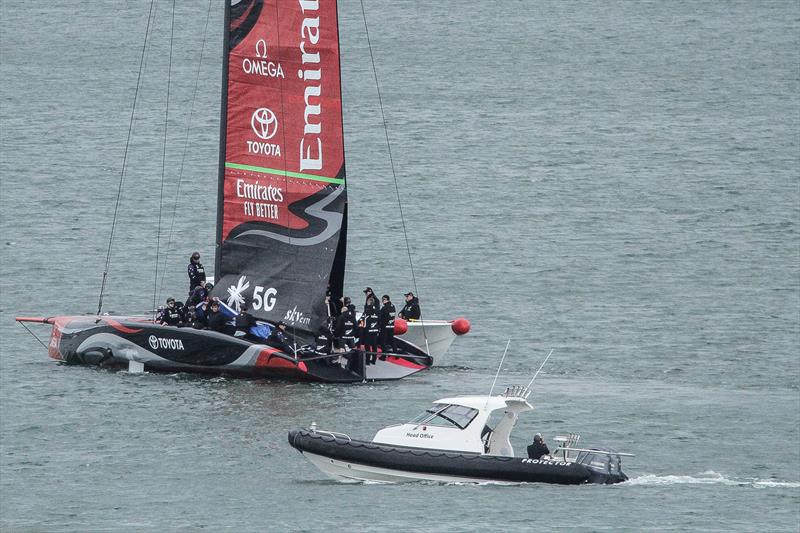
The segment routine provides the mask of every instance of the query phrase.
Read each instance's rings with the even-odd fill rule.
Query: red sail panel
[[[288,211],[288,206],[319,191],[330,183],[340,184],[344,181],[339,176],[344,163],[337,14],[335,0],[266,0],[262,3],[252,2],[238,20],[231,18],[232,33],[258,11],[247,32],[230,48],[228,66],[227,130],[225,150],[224,205],[222,238],[226,239],[233,228],[247,221],[263,221],[289,228],[303,229],[307,222]]]
[[[346,202],[337,11],[335,0],[229,0],[228,11],[226,79],[225,135],[222,162],[217,283],[212,294],[236,309],[270,321],[284,320],[295,327],[311,331],[328,316],[324,298],[329,285],[334,294],[341,291],[345,252]]]

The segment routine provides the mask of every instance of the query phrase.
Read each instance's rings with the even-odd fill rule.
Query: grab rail
[[[331,436],[335,438],[334,439],[338,437],[345,438],[349,441],[347,442],[352,442],[352,439],[346,434],[342,433],[323,430],[316,429],[312,429],[312,432],[315,433],[326,434]]]
[[[578,448],[564,447],[556,448],[556,452],[564,450],[565,451],[569,451],[586,452],[602,454],[609,455],[615,455],[629,457],[635,457],[635,455],[633,454],[603,450]]]

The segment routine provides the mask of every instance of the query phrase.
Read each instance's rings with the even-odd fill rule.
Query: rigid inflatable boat
[[[538,458],[516,457],[510,441],[510,435],[518,419],[519,414],[534,409],[528,401],[530,390],[524,387],[509,387],[503,394],[494,396],[468,396],[448,398],[435,401],[432,406],[408,423],[390,426],[379,431],[371,441],[356,440],[343,433],[321,430],[314,424],[308,429],[293,429],[288,434],[288,442],[323,472],[338,480],[383,482],[388,483],[413,481],[526,483],[539,482],[563,484],[611,484],[628,480],[621,468],[621,457],[633,455],[598,447],[578,447],[580,435],[572,434],[555,438],[558,447],[550,454]]]

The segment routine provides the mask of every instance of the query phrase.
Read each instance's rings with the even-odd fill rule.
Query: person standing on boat
[[[367,364],[374,364],[377,358],[377,353],[379,345],[378,341],[380,336],[379,317],[379,313],[377,305],[374,298],[370,297],[367,301],[367,305],[362,316],[363,329],[360,338],[363,348],[367,353]]]
[[[527,446],[527,451],[529,459],[540,459],[542,456],[551,454],[548,446],[544,442],[541,434],[538,433],[534,435],[533,443]]]
[[[354,313],[352,315],[349,305],[343,305],[341,309],[341,313],[336,321],[335,333],[337,348],[346,351],[351,350],[355,344],[355,329],[356,327]]]
[[[365,295],[365,300],[364,311],[366,311],[366,308],[368,304],[370,297],[373,298],[374,301],[377,307],[378,300],[379,302],[378,298],[370,287],[366,287],[363,292]]]
[[[405,294],[406,303],[405,305],[398,315],[401,318],[407,320],[420,320],[421,312],[418,298],[414,296],[413,292],[409,292]]]
[[[188,273],[190,286],[188,291],[190,295],[196,287],[200,285],[200,283],[206,281],[206,276],[203,265],[200,262],[200,253],[196,251],[191,255],[189,264],[187,269]]]
[[[390,352],[395,350],[394,341],[394,326],[396,314],[396,310],[388,295],[382,295],[382,306],[379,313],[379,322],[380,334],[379,343],[383,352]]]
[[[332,319],[336,319],[340,312],[339,307],[336,302],[332,297],[329,289],[325,296],[325,302],[327,310],[327,314],[328,318]]]
[[[318,330],[318,334],[315,338],[314,345],[314,354],[319,356],[330,355],[332,352],[332,340],[330,330],[328,324],[322,324]],[[328,358],[323,361],[329,364],[333,364],[333,358]]]

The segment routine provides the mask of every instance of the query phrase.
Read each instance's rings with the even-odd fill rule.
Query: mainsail
[[[234,308],[271,321],[282,320],[298,328],[312,331],[328,314],[324,299],[328,287],[334,296],[341,294],[344,274],[347,203],[344,156],[337,10],[336,0],[230,0],[226,8],[216,269],[217,283],[212,294]]]

